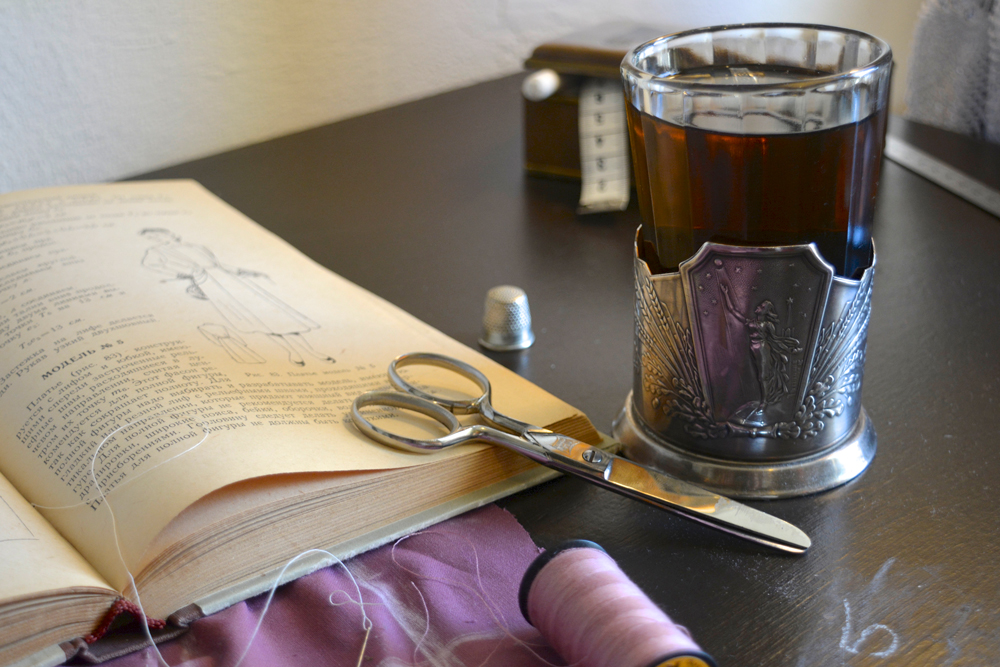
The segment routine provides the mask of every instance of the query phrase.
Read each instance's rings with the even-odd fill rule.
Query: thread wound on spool
[[[565,551],[577,548],[592,548],[605,551],[599,544],[588,540],[577,539],[565,542],[554,549],[545,551],[534,559],[525,572],[519,588],[519,605],[523,616],[528,623],[532,623],[528,610],[528,596],[532,585],[539,572],[556,556]]]
[[[573,540],[536,558],[524,575],[519,592],[522,614],[569,663],[581,667],[716,667],[714,659],[698,647],[686,630],[675,624],[620,570],[614,560],[597,544],[584,540]]]

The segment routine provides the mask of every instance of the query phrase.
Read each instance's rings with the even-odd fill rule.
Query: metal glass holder
[[[804,495],[838,486],[861,474],[875,456],[877,435],[860,402],[875,261],[857,281],[837,276],[813,244],[775,247],[742,247],[707,243],[675,273],[651,275],[639,236],[636,245],[634,385],[612,430],[628,457],[721,493],[740,498],[774,498]]]

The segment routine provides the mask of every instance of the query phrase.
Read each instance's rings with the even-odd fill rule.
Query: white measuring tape
[[[893,136],[886,136],[884,155],[904,167],[922,176],[994,215],[1000,218],[1000,192],[990,187],[932,156]]]
[[[631,182],[630,177],[629,145],[626,121],[625,103],[620,82],[613,79],[587,78],[582,85],[579,100],[579,132],[582,186],[579,207],[579,213],[601,212],[626,209],[629,202]]]

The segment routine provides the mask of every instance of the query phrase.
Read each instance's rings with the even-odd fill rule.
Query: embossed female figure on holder
[[[728,312],[748,329],[751,353],[753,358],[760,391],[760,399],[756,407],[746,416],[742,418],[743,423],[765,424],[764,413],[769,404],[780,402],[789,393],[789,376],[788,372],[790,356],[799,350],[800,341],[794,337],[779,335],[777,328],[779,317],[772,302],[768,300],[763,301],[755,308],[753,317],[745,317],[734,305],[726,283],[720,283],[724,303]]]

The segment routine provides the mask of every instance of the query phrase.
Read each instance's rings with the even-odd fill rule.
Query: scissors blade
[[[671,476],[653,470],[613,455],[609,466],[605,469],[604,478],[607,486],[623,494],[672,511],[742,538],[792,553],[802,553],[811,546],[811,540],[804,532],[791,524],[775,517]]]

